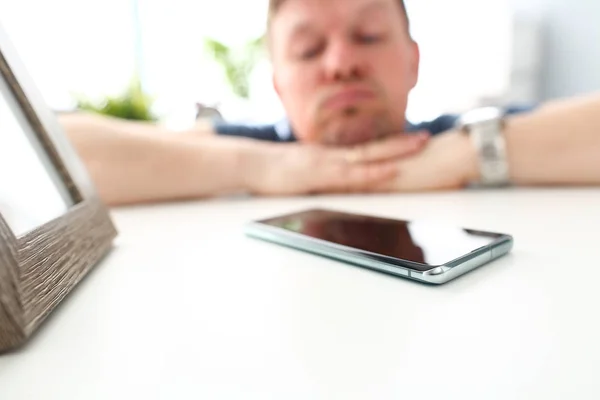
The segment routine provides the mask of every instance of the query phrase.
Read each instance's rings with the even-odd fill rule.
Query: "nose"
[[[325,52],[324,63],[325,76],[328,81],[353,81],[363,79],[368,71],[368,64],[361,53],[360,49],[357,49],[355,45],[347,40],[340,40],[330,43]]]

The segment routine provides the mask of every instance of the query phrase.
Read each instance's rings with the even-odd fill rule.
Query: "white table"
[[[0,358],[0,396],[1,400],[142,399],[519,399],[600,399],[600,328],[598,308],[600,304],[600,190],[511,190],[423,195],[324,197],[293,199],[225,200],[119,209],[112,214],[121,233],[114,251],[83,283],[24,349]],[[515,237],[514,254],[442,286],[429,286],[356,267],[245,237],[241,226],[249,220],[310,206],[324,206],[391,217],[424,218],[475,228],[511,232]]]

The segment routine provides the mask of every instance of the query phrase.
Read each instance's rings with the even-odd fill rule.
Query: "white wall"
[[[460,112],[478,105],[481,98],[498,98],[506,92],[509,81],[511,48],[510,37],[510,9],[506,0],[405,0],[410,17],[412,34],[420,46],[421,58],[419,82],[411,94],[407,114],[410,121],[427,120],[447,112]]]
[[[522,13],[540,14],[544,21],[543,49],[544,57],[541,74],[541,97],[545,99],[575,95],[600,90],[600,0],[511,0],[514,9]]]

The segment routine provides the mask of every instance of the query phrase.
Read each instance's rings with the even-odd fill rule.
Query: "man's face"
[[[338,145],[352,145],[387,135],[404,131],[406,106],[409,92],[417,83],[419,56],[418,46],[409,36],[406,21],[396,0],[286,0],[273,17],[270,34],[271,50],[274,69],[274,83],[298,139],[305,142]]]

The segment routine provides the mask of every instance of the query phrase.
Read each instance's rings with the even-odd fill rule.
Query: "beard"
[[[401,104],[391,105],[396,103],[389,100],[387,94],[376,81],[354,79],[327,88],[320,92],[312,109],[312,137],[314,141],[324,145],[351,146],[379,139],[388,135],[402,133],[405,129],[405,107]]]
[[[372,101],[362,102],[357,104],[334,110],[328,110],[320,109],[317,113],[315,129],[319,132],[319,142],[326,145],[354,145],[376,140],[391,134],[403,132],[404,128],[400,123],[396,122],[387,107],[376,99]]]

